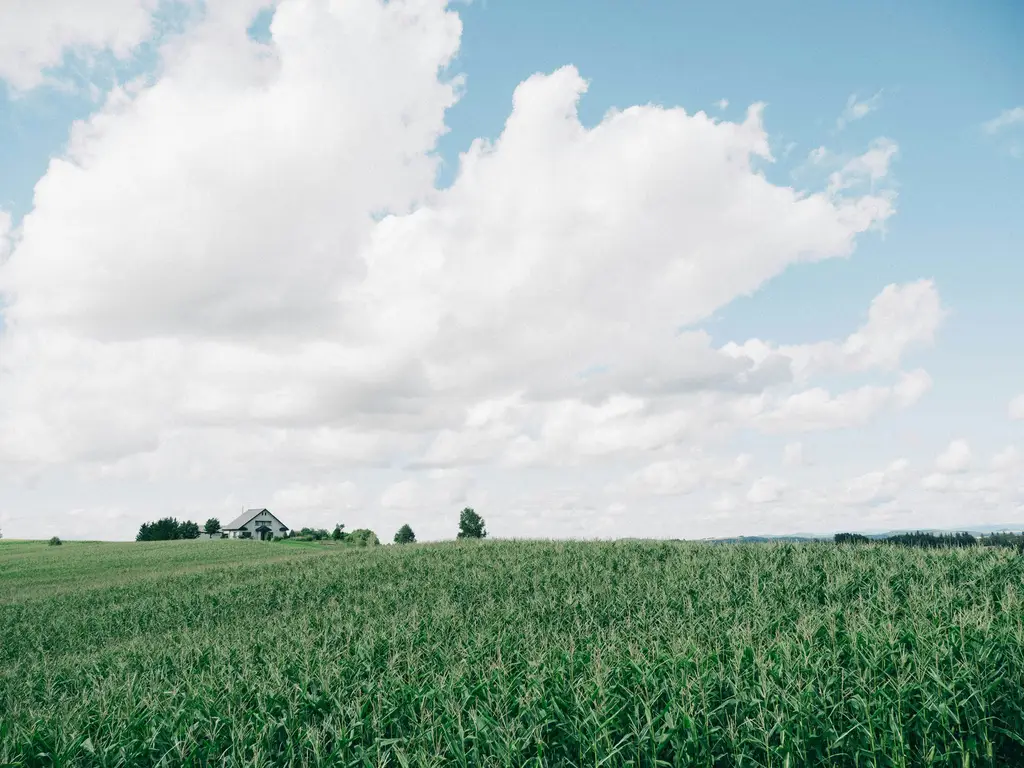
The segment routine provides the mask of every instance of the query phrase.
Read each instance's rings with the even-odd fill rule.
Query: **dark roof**
[[[222,527],[222,530],[237,530],[249,522],[258,515],[262,513],[271,513],[266,508],[249,509],[228,524]]]

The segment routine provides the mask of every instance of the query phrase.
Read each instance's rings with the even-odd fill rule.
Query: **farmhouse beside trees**
[[[249,509],[223,528],[215,517],[207,520],[201,532],[198,524],[192,521],[180,522],[171,516],[154,522],[142,524],[136,537],[136,541],[159,541],[206,538],[237,538],[267,540],[288,536],[289,528],[266,509]]]
[[[291,538],[301,541],[320,541],[329,539],[357,546],[375,546],[381,544],[374,531],[367,529],[357,529],[347,533],[344,524],[338,523],[333,530],[304,528],[295,532],[266,508],[254,508],[247,510],[230,522],[222,526],[218,518],[208,518],[202,529],[193,521],[178,522],[173,516],[141,525],[135,541],[155,541],[204,538],[209,539],[230,539],[268,540]],[[471,508],[467,507],[460,512],[458,539],[484,539],[487,535],[485,520]],[[416,536],[410,525],[404,523],[395,534],[393,539],[396,544],[416,543]]]
[[[221,531],[222,538],[235,538],[268,540],[287,536],[289,528],[267,509],[247,509],[243,514],[223,527]]]

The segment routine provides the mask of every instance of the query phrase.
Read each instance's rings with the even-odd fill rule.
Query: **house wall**
[[[258,515],[239,529],[231,534],[233,538],[238,538],[243,531],[248,531],[252,533],[253,540],[258,540],[258,534],[254,531],[262,525],[265,524],[272,528],[275,538],[280,538],[286,532],[279,530],[285,525],[271,513],[267,512],[263,512]]]

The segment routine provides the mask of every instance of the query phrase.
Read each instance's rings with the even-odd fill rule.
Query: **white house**
[[[232,538],[249,538],[261,540],[266,540],[285,536],[290,529],[267,509],[248,509],[240,516],[226,525],[221,530]]]

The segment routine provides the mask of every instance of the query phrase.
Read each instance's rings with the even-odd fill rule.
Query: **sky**
[[[677,538],[1024,525],[1024,7],[1015,2],[716,3],[590,0],[277,0],[17,0],[0,5],[0,530],[5,538],[132,539],[141,523],[163,517],[230,520],[246,507],[268,507],[291,527],[371,527],[385,541],[405,522],[425,541],[454,538],[461,508],[472,506],[500,538]]]

